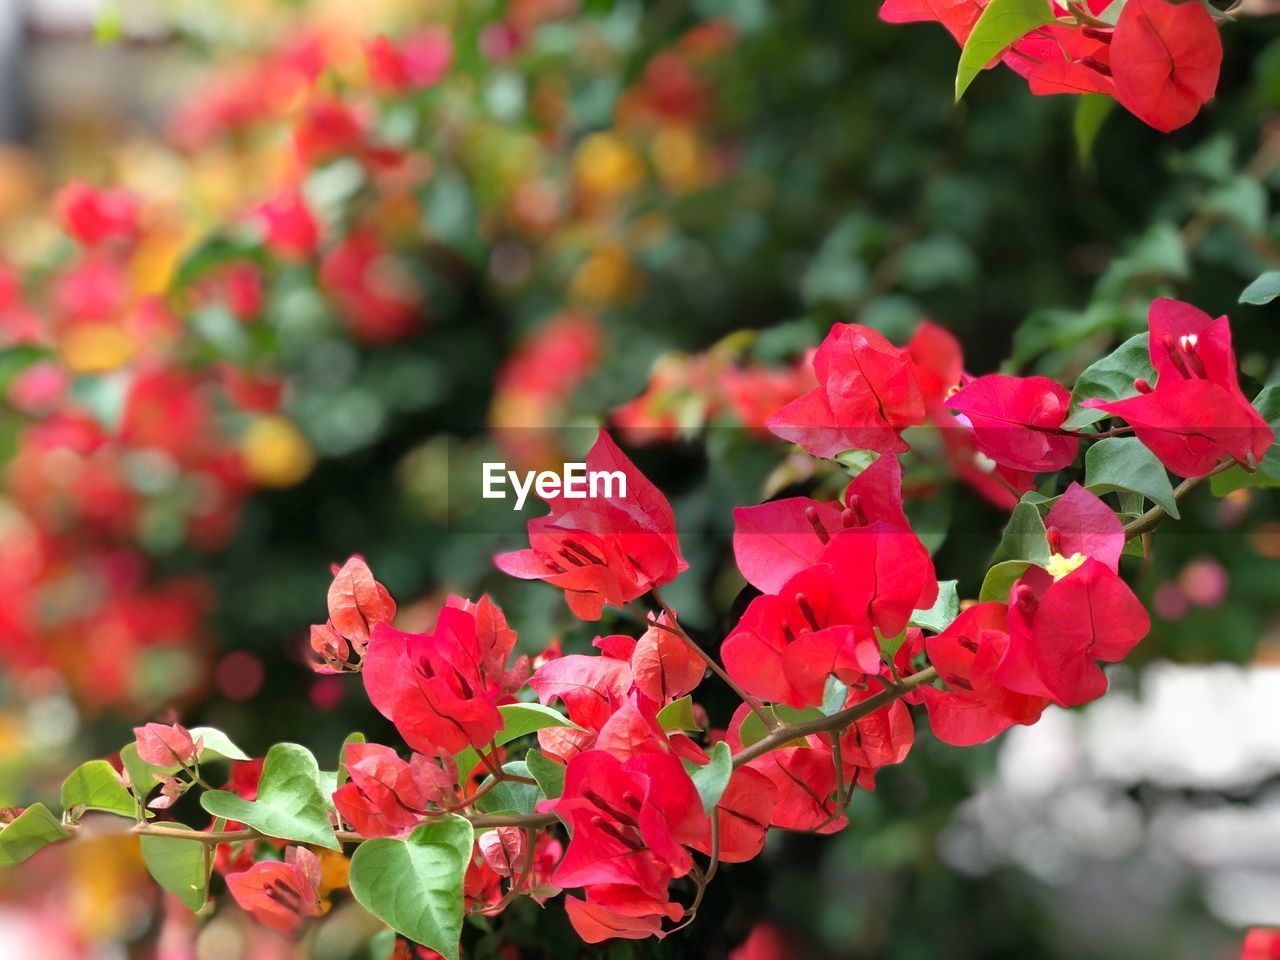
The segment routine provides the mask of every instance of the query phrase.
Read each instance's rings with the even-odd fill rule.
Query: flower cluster
[[[1114,98],[1121,106],[1151,126],[1166,133],[1188,124],[1215,93],[1224,52],[1214,17],[1200,3],[1175,3],[1168,0],[1131,0],[1118,4],[1103,0],[1076,3],[1045,0],[1039,22],[1025,24],[1017,35],[1007,36],[1000,32],[1009,28],[1000,21],[1020,22],[1000,0],[883,0],[879,17],[890,23],[929,21],[941,23],[962,47],[997,51],[995,58],[1025,78],[1033,94],[1097,94]]]
[[[287,933],[324,912],[343,888],[400,934],[453,958],[465,911],[496,915],[520,893],[543,902],[564,890],[567,915],[584,942],[662,937],[693,918],[719,865],[753,859],[773,829],[831,833],[845,828],[851,793],[875,788],[879,770],[904,761],[918,737],[911,707],[920,706],[934,738],[955,747],[980,743],[1016,724],[1034,724],[1051,706],[1078,707],[1107,691],[1102,664],[1122,661],[1149,631],[1149,615],[1121,575],[1121,558],[1167,506],[1133,516],[1104,499],[1118,483],[1058,482],[1084,446],[1107,441],[1156,470],[1184,468],[1191,481],[1227,466],[1251,470],[1275,439],[1239,390],[1227,324],[1180,303],[1155,301],[1150,318],[1150,366],[1130,387],[1102,389],[1086,370],[1072,392],[1044,378],[965,374],[948,338],[927,325],[901,350],[867,327],[837,323],[812,358],[815,385],[770,415],[769,428],[823,456],[839,455],[852,474],[837,500],[789,497],[734,510],[733,554],[752,598],[713,654],[694,636],[659,592],[686,567],[669,502],[602,430],[585,462],[626,476],[626,487],[573,503],[552,497],[549,515],[529,521],[529,548],[495,558],[499,569],[556,586],[580,620],[594,622],[637,601],[645,607],[643,631],[597,635],[594,652],[516,657],[517,635],[493,600],[450,597],[423,634],[396,629],[397,604],[359,556],[334,569],[326,622],[311,631],[317,671],[358,673],[370,703],[393,724],[407,750],[350,737],[332,774],[297,744],[279,744],[253,763],[217,729],[148,724],[121,756],[122,772],[94,760],[69,781],[67,827],[38,805],[14,816],[0,832],[26,853],[67,835],[85,808],[137,816],[137,832],[151,841],[212,843],[231,898],[264,924]],[[930,552],[912,527],[903,498],[904,431],[927,421],[970,444],[1001,469],[1044,478],[1014,509],[1009,530],[977,600],[960,602],[955,581],[940,581]],[[1190,431],[1144,412],[1206,386],[1220,402]],[[150,819],[196,788],[214,825],[198,832]],[[742,700],[721,729],[694,700],[710,671]],[[225,758],[235,761],[225,789],[210,789],[205,771]],[[1107,367],[1146,362],[1123,346]],[[1248,955],[1266,955],[1261,933],[1251,937]],[[196,887],[206,889],[208,865],[196,865]],[[1100,414],[1129,421],[1103,430]],[[403,907],[424,897],[432,910]]]

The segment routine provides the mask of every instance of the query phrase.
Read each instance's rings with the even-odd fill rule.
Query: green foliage
[[[1071,392],[1070,412],[1063,426],[1067,429],[1078,430],[1107,417],[1103,411],[1080,406],[1085,399],[1098,399],[1109,402],[1136,396],[1138,392],[1133,383],[1137,378],[1154,381],[1155,375],[1149,359],[1148,338],[1145,333],[1130,338],[1106,356],[1089,365],[1079,376]]]
[[[1128,491],[1142,495],[1164,508],[1174,519],[1180,518],[1179,509],[1167,471],[1157,458],[1135,437],[1111,437],[1093,443],[1087,451],[1085,459],[1085,485],[1098,495],[1116,491]]]
[[[1267,271],[1259,276],[1246,287],[1240,295],[1239,302],[1244,304],[1259,305],[1265,305],[1280,297],[1280,271]]]
[[[140,840],[142,857],[149,873],[160,887],[178,897],[187,909],[199,911],[208,900],[208,885],[213,859],[213,848],[205,843],[167,837],[143,836]],[[191,829],[181,823],[166,824],[166,828],[187,831]]]
[[[564,764],[548,757],[539,750],[531,749],[526,754],[525,763],[531,776],[536,780],[545,797],[552,800],[562,795],[566,768]]]
[[[1008,560],[992,566],[985,575],[979,594],[979,602],[993,602],[1008,603],[1013,585],[1033,563],[1028,560]]]
[[[709,814],[714,811],[729,782],[732,772],[732,756],[727,742],[719,741],[710,752],[710,762],[704,765],[691,765],[688,769],[703,805],[704,810]]]
[[[0,865],[9,865],[23,862],[49,844],[65,839],[72,836],[42,803],[36,803],[29,807],[11,822],[0,828]]]
[[[305,748],[297,744],[281,743],[273,746],[267,753],[259,783],[257,800],[249,801],[227,791],[210,791],[201,795],[201,803],[205,810],[216,817],[242,822],[267,836],[340,850],[329,816],[327,799],[320,786],[320,771],[314,756]]]
[[[955,619],[959,612],[959,601],[956,579],[938,582],[938,599],[929,610],[915,610],[909,622],[912,625],[934,633],[940,633]]]
[[[495,736],[493,744],[500,746],[548,727],[566,727],[580,729],[555,709],[536,703],[503,704],[497,708],[503,717],[503,726]],[[470,747],[457,754],[456,760],[460,776],[465,776],[481,762],[480,753]]]
[[[370,913],[412,941],[435,950],[449,960],[458,960],[463,916],[463,883],[474,840],[473,828],[465,818],[451,816],[443,820],[424,823],[403,840],[380,838],[364,842],[351,857],[349,881],[353,895]]]
[[[993,566],[1009,560],[1023,560],[1039,563],[1046,563],[1050,557],[1044,522],[1038,507],[1025,496],[1012,512],[1003,532],[1001,540],[992,562]]]
[[[693,701],[691,695],[686,695],[663,707],[659,712],[657,716],[658,721],[663,730],[670,732],[676,731],[693,733],[701,730],[693,714]]]
[[[135,817],[137,812],[137,803],[128,790],[120,781],[111,765],[106,760],[91,760],[76,768],[64,781],[61,788],[61,805],[74,821],[79,819],[79,811],[92,810],[118,814],[127,817]]]
[[[991,0],[980,15],[963,47],[955,80],[955,98],[958,102],[977,75],[1010,46],[1031,31],[1053,21],[1053,12],[1046,0]]]

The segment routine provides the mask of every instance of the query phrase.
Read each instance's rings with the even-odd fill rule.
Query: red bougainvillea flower
[[[401,339],[420,329],[424,321],[421,289],[411,271],[372,229],[356,228],[323,258],[320,276],[322,287],[332,296],[350,329],[362,340],[369,343],[387,343]]]
[[[803,955],[789,940],[777,926],[769,922],[755,924],[746,940],[730,952],[728,960],[792,960]]]
[[[540,747],[547,753],[567,762],[575,755],[593,746],[597,734],[625,702],[632,685],[631,652],[634,647],[616,651],[624,655],[617,656],[608,652],[617,645],[610,642],[629,638],[599,638],[597,642],[606,651],[604,656],[573,655],[551,659],[537,668],[528,682],[544,705],[557,698],[562,702],[569,717],[582,730],[560,727],[546,728],[538,732]]]
[[[909,526],[903,510],[901,467],[895,455],[883,454],[857,475],[846,488],[842,503],[824,503],[801,497],[773,501],[756,506],[735,508],[733,547],[739,569],[748,582],[767,593],[776,593],[795,574],[816,563],[833,536],[844,529],[878,523],[905,529]]]
[[[402,760],[392,748],[375,744],[352,744],[345,748],[345,763],[350,779],[333,794],[334,805],[345,822],[364,837],[399,836],[413,829],[429,811],[429,804],[440,805],[452,796],[456,771],[451,772],[431,759],[417,755],[410,761]]]
[[[1073,461],[1078,449],[1078,439],[1060,432],[1068,412],[1070,395],[1063,387],[1048,378],[1036,376],[1024,378],[992,373],[975,379],[951,397],[945,405],[968,421],[980,451],[1000,465],[1029,472],[1048,472],[1060,470]]]
[[[160,767],[172,767],[176,764],[189,765],[195,761],[203,746],[203,738],[194,741],[188,730],[176,723],[170,725],[151,723],[134,729],[138,755],[144,762]]]
[[[1074,481],[1056,502],[1044,519],[1048,544],[1052,557],[1049,567],[1066,565],[1068,570],[1077,566],[1086,558],[1093,558],[1113,571],[1117,570],[1126,540],[1123,524],[1114,512],[1098,497]]]
[[[924,640],[926,653],[948,690],[926,687],[921,690],[932,730],[940,741],[955,746],[968,746],[987,740],[1016,723],[1030,724],[1036,722],[1049,702],[1047,698],[1029,696],[1003,687],[995,677],[996,668],[1008,648],[1007,608],[1002,603],[982,603],[965,610],[942,633]]]
[[[571,828],[571,841],[551,880],[557,887],[586,887],[587,900],[568,899],[570,919],[582,937],[592,943],[613,936],[650,936],[660,931],[662,918],[679,919],[683,911],[667,899],[669,881],[687,874],[694,864],[685,846],[699,842],[708,829],[708,820],[691,779],[674,754],[648,753],[621,760],[604,751],[594,750],[579,754],[568,764],[562,797],[539,804],[539,810],[556,812]]]
[[[410,747],[429,756],[455,754],[468,746],[486,747],[503,722],[495,704],[503,695],[497,679],[487,674],[474,614],[448,605],[441,612],[432,633],[416,635],[400,632],[381,622],[372,631],[362,673],[367,694],[376,709],[393,722]]]
[[[452,42],[448,33],[441,28],[429,28],[396,44],[385,36],[380,36],[366,44],[365,50],[371,83],[379,92],[398,93],[432,86],[441,79],[449,67],[453,54]]]
[[[64,228],[71,237],[85,246],[95,246],[112,240],[127,241],[135,239],[139,230],[139,202],[133,194],[124,189],[100,190],[80,181],[72,181],[60,190],[55,201],[59,218]]]
[[[1111,40],[1110,63],[1115,83],[1115,96],[1124,107],[1154,128],[1168,132],[1189,123],[1216,90],[1223,53],[1221,39],[1211,14],[1199,3],[1176,4],[1162,0],[1128,0],[1121,11]]]
[[[385,587],[376,580],[364,559],[358,555],[352,555],[341,568],[333,566],[334,579],[328,590],[329,621],[324,624],[311,626],[310,646],[320,659],[311,665],[318,673],[330,673],[357,670],[368,646],[371,629],[379,623],[392,623],[397,607]]]
[[[328,590],[327,601],[330,622],[339,633],[353,643],[367,644],[372,627],[380,623],[392,623],[396,610],[396,604],[384,586],[375,579],[366,561],[360,555],[353,555],[340,567],[333,567],[334,578]]]
[[[530,549],[498,555],[495,562],[505,573],[523,579],[542,579],[563,589],[571,610],[583,620],[598,620],[604,605],[620,606],[673,579],[687,567],[677,543],[674,514],[660,491],[649,482],[603,430],[585,459],[586,473],[616,473],[625,478],[625,496],[614,483],[612,495],[570,500],[562,496],[547,500],[552,513],[529,522]]]
[[[857,324],[835,324],[814,356],[814,369],[820,386],[774,413],[765,423],[773,434],[797,444],[815,456],[830,457],[850,449],[868,449],[883,452],[904,452],[908,447],[899,435],[902,429],[924,422],[924,402],[907,357],[876,331]]]
[[[1250,930],[1246,935],[1240,960],[1280,960],[1280,929],[1272,929],[1256,928]]]
[[[632,678],[635,689],[660,707],[689,693],[701,682],[706,671],[706,664],[681,637],[672,631],[672,622],[665,612],[660,614],[656,625],[650,626],[638,640],[631,654]]]
[[[1110,0],[1088,0],[1083,6],[1088,16],[1076,20],[1066,4],[1052,4],[1056,19],[1018,40],[998,58],[1026,79],[1034,95],[1097,93],[1115,97],[1125,108],[1156,129],[1167,132],[1189,123],[1215,92],[1222,58],[1222,44],[1212,17],[1200,4],[1145,0],[1125,5],[1113,29],[1096,21],[1111,4]],[[987,5],[986,0],[885,0],[880,10],[880,18],[889,22],[937,21],[963,46]]]
[[[1272,429],[1241,392],[1227,316],[1214,319],[1190,304],[1163,298],[1154,300],[1149,311],[1149,354],[1159,378],[1154,389],[1144,382],[1135,383],[1140,395],[1112,402],[1090,399],[1082,404],[1123,419],[1133,427],[1135,435],[1174,473],[1187,477],[1205,476],[1226,458],[1256,465],[1275,439]]]
[[[319,890],[322,880],[320,863],[314,853],[304,847],[293,846],[286,849],[284,861],[259,861],[246,871],[226,875],[228,889],[239,906],[252,915],[257,922],[283,933],[293,933],[305,918],[322,915],[323,911]]]
[[[749,693],[796,707],[821,705],[827,676],[833,674],[845,681],[880,671],[880,645],[876,635],[895,637],[903,632],[913,610],[930,608],[937,596],[937,580],[929,554],[913,533],[878,522],[866,527],[847,528],[836,534],[821,552],[817,563],[792,577],[776,595],[757,596],[722,646],[722,656],[727,670]]]
[[[1013,587],[1009,615],[1010,643],[995,672],[996,680],[1008,689],[1034,696],[1050,696],[1058,705],[1073,706],[1095,699],[1106,691],[1107,679],[1095,661],[1117,662],[1123,659],[1150,629],[1150,620],[1145,608],[1117,573],[1103,562],[1091,557],[1061,565],[1055,572],[1032,566]]]
[[[300,260],[310,258],[318,248],[320,236],[319,225],[300,192],[296,190],[288,190],[259,206],[253,217],[261,225],[266,246],[277,256],[291,260]]]

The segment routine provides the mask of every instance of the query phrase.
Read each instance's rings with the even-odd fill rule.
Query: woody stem
[[[1130,539],[1152,531],[1169,515],[1163,507],[1156,505],[1124,526],[1125,538]],[[1214,469],[1204,476],[1185,478],[1174,490],[1174,500],[1180,500],[1204,480],[1237,465],[1235,460],[1227,460],[1217,465]]]
[[[651,626],[664,630],[682,639],[687,646],[756,714],[769,729],[778,728],[778,720],[765,709],[758,700],[744,690],[737,682],[733,680],[714,658],[699,645],[680,625],[675,615],[662,599],[657,587],[650,588],[650,594],[669,622],[664,624],[655,618],[648,621]]]

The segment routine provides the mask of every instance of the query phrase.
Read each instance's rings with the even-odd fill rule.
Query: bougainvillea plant
[[[499,913],[518,895],[545,902],[565,891],[564,909],[584,942],[662,937],[692,920],[719,867],[756,857],[771,830],[840,832],[854,790],[874,790],[879,769],[905,761],[915,741],[914,706],[941,742],[963,748],[1106,693],[1103,663],[1121,662],[1149,631],[1149,616],[1120,573],[1125,557],[1152,550],[1152,534],[1208,476],[1243,483],[1275,483],[1271,387],[1251,404],[1240,389],[1228,322],[1171,299],[1152,303],[1148,330],[1085,370],[1071,389],[1045,378],[965,374],[959,351],[900,348],[858,324],[836,324],[812,357],[813,386],[766,417],[767,428],[851,474],[842,498],[832,503],[795,496],[735,510],[734,558],[755,595],[727,636],[694,638],[660,592],[686,569],[674,514],[666,499],[602,429],[586,463],[625,476],[625,488],[574,502],[552,496],[547,515],[528,522],[529,546],[495,559],[512,576],[547,581],[582,621],[599,621],[608,608],[638,613],[636,630],[596,637],[597,653],[513,658],[517,634],[492,600],[451,597],[424,634],[396,629],[396,603],[359,556],[334,570],[326,621],[310,631],[315,670],[351,676],[404,742],[376,745],[353,733],[330,770],[299,744],[279,743],[255,761],[216,729],[147,723],[113,762],[90,760],[66,778],[60,817],[40,803],[8,814],[0,836],[0,860],[14,863],[83,831],[111,830],[110,814],[141,838],[143,855],[156,881],[194,910],[206,907],[213,871],[223,876],[228,897],[264,924],[288,934],[324,912],[342,887],[397,935],[455,959],[466,915]],[[903,511],[899,458],[924,422],[964,439],[973,465],[1020,495],[977,598],[960,598],[954,580],[943,579]],[[711,726],[696,699],[704,683],[725,683],[742,702],[724,727]],[[165,819],[176,800],[194,791],[208,819],[199,826]]]
[[[1146,123],[1166,133],[1190,122],[1216,91],[1223,54],[1217,23],[1231,16],[1199,0],[1176,3],[1169,0],[1089,0],[1082,2],[1047,0],[884,0],[879,16],[889,22],[937,21],[963,46],[955,83],[957,101],[981,70],[1001,62],[1026,79],[1033,94],[1094,94],[1112,99]]]

